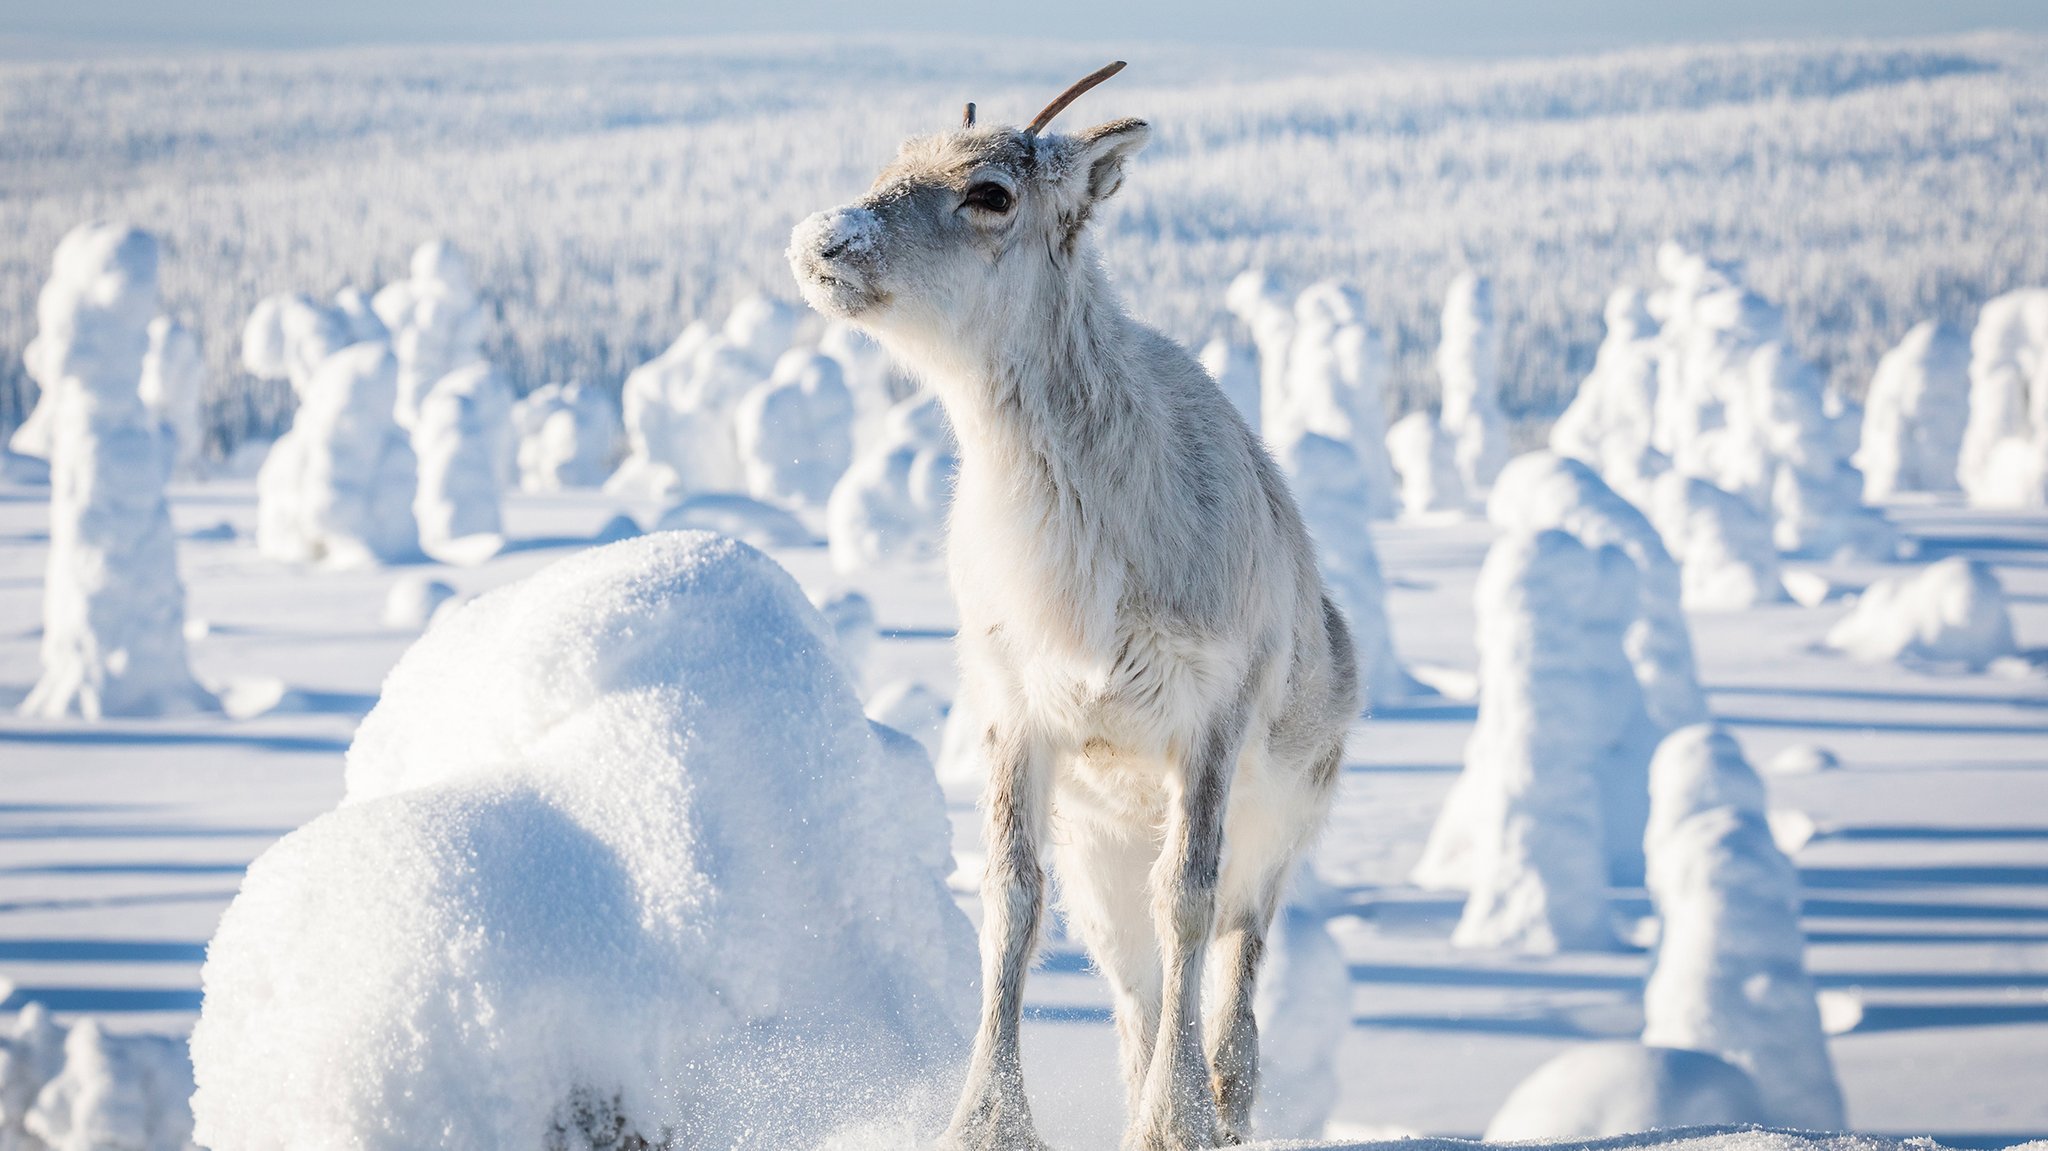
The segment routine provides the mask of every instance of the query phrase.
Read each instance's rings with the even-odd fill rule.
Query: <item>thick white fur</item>
[[[1184,349],[1128,316],[1107,282],[1085,232],[1094,205],[1115,190],[1149,129],[1127,119],[1066,138],[984,128],[910,140],[861,201],[807,218],[792,234],[791,266],[812,305],[867,330],[941,398],[959,441],[960,466],[947,543],[964,685],[975,713],[986,718],[988,863],[983,888],[984,1015],[966,1085],[946,1145],[961,1148],[1038,1148],[1023,1089],[1018,1039],[1022,984],[1035,944],[1047,884],[1041,856],[1050,847],[1068,916],[1112,985],[1131,1117],[1128,1148],[1205,1148],[1244,1140],[1258,1065],[1251,995],[1264,939],[1287,876],[1325,817],[1359,691],[1348,635],[1324,593],[1309,540],[1279,471],[1214,382]],[[1198,1017],[1205,954],[1217,967],[1211,1018]],[[1010,207],[986,207],[990,185],[1009,194]]]

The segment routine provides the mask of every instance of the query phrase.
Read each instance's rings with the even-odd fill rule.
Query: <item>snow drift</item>
[[[1769,1122],[1815,1130],[1837,1130],[1845,1124],[1842,1101],[1821,1025],[1814,984],[1805,970],[1798,873],[1774,843],[1766,818],[1765,787],[1730,736],[1710,724],[1698,724],[1673,732],[1658,749],[1652,768],[1652,812],[1644,843],[1649,860],[1647,885],[1663,923],[1655,964],[1645,989],[1643,1044],[1711,1052],[1749,1073],[1759,1091]]]
[[[124,225],[92,223],[71,230],[57,246],[49,280],[38,297],[35,354],[48,414],[51,504],[41,649],[42,675],[20,706],[22,714],[45,717],[144,715],[213,708],[213,698],[192,678],[184,635],[185,592],[177,567],[176,539],[164,493],[172,449],[140,395],[139,383],[157,301],[157,244],[152,235]]]
[[[706,534],[657,534],[579,553],[439,620],[399,662],[348,754],[344,805],[282,839],[252,865],[208,952],[203,1010],[192,1039],[198,1141],[218,1151],[308,1146],[489,1148],[604,1145],[685,1135],[693,1146],[808,1146],[848,1118],[944,1106],[974,1005],[975,940],[942,883],[951,866],[948,819],[928,768],[913,743],[865,721],[822,621],[787,574],[753,548]]]
[[[1864,660],[1964,665],[1977,670],[2017,649],[2002,585],[1989,567],[1975,560],[1951,556],[1910,575],[1879,580],[1859,596],[1853,609],[1826,634],[1825,645]]]

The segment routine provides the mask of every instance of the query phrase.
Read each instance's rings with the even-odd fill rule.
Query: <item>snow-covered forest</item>
[[[1436,316],[1446,285],[1469,266],[1492,277],[1502,322],[1504,408],[1532,430],[1560,411],[1600,342],[1600,304],[1616,283],[1648,283],[1655,244],[1670,238],[1746,266],[1748,282],[1785,306],[1793,339],[1839,389],[1859,397],[1881,354],[1924,318],[1966,325],[1984,298],[2048,278],[2048,236],[2040,227],[2040,175],[2048,143],[2048,50],[2023,36],[1926,42],[1651,49],[1583,59],[1475,63],[1156,48],[1095,99],[1101,115],[1143,113],[1156,127],[1145,170],[1104,221],[1104,252],[1143,315],[1195,347],[1226,325],[1220,286],[1255,264],[1297,287],[1330,273],[1356,279],[1389,343],[1393,415],[1432,402]],[[386,283],[422,239],[445,235],[471,253],[494,318],[491,353],[518,392],[572,380],[610,390],[673,339],[683,318],[718,312],[757,289],[788,295],[780,253],[797,217],[859,190],[904,135],[947,127],[970,98],[990,117],[1019,119],[1093,53],[1045,43],[783,42],[328,52],[0,65],[0,348],[20,349],[50,249],[80,218],[125,218],[163,237],[167,311],[206,336],[212,449],[283,430],[289,393],[238,371],[231,334],[263,295]],[[0,432],[23,417],[23,380],[13,351],[0,361]]]

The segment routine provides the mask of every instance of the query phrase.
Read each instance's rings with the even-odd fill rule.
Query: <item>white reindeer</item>
[[[976,128],[971,104],[961,130],[909,140],[860,201],[809,217],[795,228],[788,257],[808,302],[869,332],[940,397],[960,443],[948,552],[967,702],[987,721],[982,1016],[965,1087],[945,1143],[952,1148],[1038,1148],[1022,1079],[1019,1038],[1022,985],[1036,945],[1046,889],[1041,854],[1050,845],[1069,918],[1112,985],[1134,1149],[1203,1148],[1245,1140],[1258,1065],[1252,998],[1265,935],[1295,862],[1324,819],[1360,692],[1347,627],[1324,593],[1310,542],[1280,472],[1218,387],[1187,351],[1127,315],[1101,269],[1085,226],[1150,134],[1145,122],[1123,118],[1068,137],[1041,131],[1069,102],[1122,67],[1118,62],[1074,85],[1025,128]],[[1205,947],[1219,968],[1209,1020],[1199,1019]]]

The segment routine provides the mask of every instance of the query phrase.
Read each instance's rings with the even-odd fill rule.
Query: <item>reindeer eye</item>
[[[1001,185],[993,182],[982,182],[969,187],[964,199],[965,204],[998,214],[1009,212],[1015,200],[1010,191]]]

